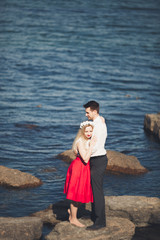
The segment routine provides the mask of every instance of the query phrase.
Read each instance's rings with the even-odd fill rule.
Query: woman
[[[78,221],[77,216],[78,207],[83,203],[93,202],[93,197],[91,185],[90,168],[90,164],[89,160],[92,152],[92,150],[96,142],[96,140],[94,137],[91,139],[93,131],[93,122],[89,121],[85,121],[80,124],[80,128],[74,141],[72,146],[72,150],[76,153],[77,156],[75,160],[73,160],[68,169],[65,183],[64,188],[64,193],[66,194],[66,198],[72,201],[70,205],[70,209],[68,210],[70,223],[75,225],[79,227],[83,227],[86,225],[84,225]]]

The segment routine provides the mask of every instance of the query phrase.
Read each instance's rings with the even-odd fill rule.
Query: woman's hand
[[[91,139],[90,143],[90,147],[94,147],[97,141],[96,135],[95,137],[94,135]]]
[[[85,163],[89,163],[88,162],[91,156],[93,147],[94,147],[97,141],[95,136],[94,135],[91,139],[90,144],[89,142],[89,147],[86,151],[85,146],[85,144],[81,141],[80,140],[77,144],[78,151],[80,155]]]
[[[87,151],[91,153],[89,154],[91,155],[93,147],[96,145],[97,140],[96,136],[93,136],[91,139],[91,140],[89,144],[89,151]],[[90,158],[90,157],[89,155],[89,158],[85,159],[82,160],[87,164]]]

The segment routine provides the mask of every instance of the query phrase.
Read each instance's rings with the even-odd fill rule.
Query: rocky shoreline
[[[43,240],[41,239],[50,240],[75,240],[80,239],[84,240],[88,239],[95,240],[131,240],[135,233],[135,228],[155,224],[160,224],[159,215],[160,217],[160,200],[156,198],[151,198],[128,196],[117,197],[111,196],[109,197],[105,197],[106,205],[107,226],[105,229],[93,232],[87,231],[85,229],[78,228],[72,225],[68,221],[68,214],[67,210],[69,207],[69,201],[67,200],[51,205],[46,209],[28,216],[18,218],[4,217],[0,217],[0,240]],[[132,156],[128,156],[124,154],[109,150],[107,150],[108,164],[106,171],[110,171],[114,173],[135,174],[140,174],[145,173],[149,170],[142,166],[136,157]],[[0,166],[0,184],[7,187],[18,188],[36,187],[43,184],[41,180],[27,173],[24,173],[18,170]],[[92,224],[90,218],[91,208],[90,204],[83,204],[78,213],[81,222],[82,222],[87,226]],[[65,161],[70,162],[76,157],[72,151],[73,150],[68,150],[60,154],[57,157]],[[51,232],[45,236],[43,236],[43,225],[49,224],[52,228]]]
[[[79,228],[74,226],[69,223],[68,218],[68,214],[67,210],[70,204],[69,200],[64,200],[50,205],[48,208],[38,212],[26,217],[14,218],[6,217],[8,218],[0,217],[0,240],[9,240],[13,239],[20,240],[38,240],[42,239],[43,225],[48,224],[52,228],[50,233],[45,236],[43,234],[43,239],[48,240],[68,240],[70,239],[75,240],[79,239],[84,240],[88,239],[93,240],[133,240],[135,236],[136,229],[143,229],[148,226],[152,229],[153,226],[157,226],[157,229],[160,229],[160,199],[156,198],[140,196],[105,196],[106,218],[107,224],[106,228],[95,231],[86,231],[85,228]],[[78,216],[81,222],[87,226],[93,223],[90,221],[91,209],[91,203],[87,204],[84,204],[80,207],[78,212]],[[159,234],[158,230],[151,238],[146,238],[149,240],[159,240]]]
[[[146,239],[141,237],[140,239],[135,238],[138,231],[145,228],[149,226],[150,232],[154,229],[156,229],[156,233],[152,234],[152,238],[146,238],[149,240],[159,240],[159,235],[160,219],[160,198],[150,198],[142,196],[105,196],[106,210],[106,216],[107,226],[105,229],[94,232],[90,232],[72,225],[68,221],[68,214],[67,210],[69,207],[70,202],[68,200],[64,200],[51,205],[48,208],[28,216],[16,218],[6,217],[0,217],[0,240],[43,240],[41,239],[50,240],[68,240],[70,239],[75,240],[80,239],[84,240],[88,239],[95,240],[137,240]],[[41,180],[27,173],[24,173],[15,169],[10,169],[0,165],[0,184],[8,187],[17,188],[35,187],[42,184]],[[109,159],[113,166],[123,163],[120,169],[122,169],[126,174],[126,169],[132,169],[132,173],[136,173],[136,166],[138,170],[138,174],[146,172],[146,170],[135,157],[131,156],[131,161],[123,154],[111,151],[110,152]],[[91,208],[91,204],[83,204],[78,212],[78,216],[83,224],[87,226],[93,223],[90,221]],[[69,150],[61,155],[70,162],[74,158],[73,151]],[[51,232],[44,237],[43,228],[46,224],[50,226]]]

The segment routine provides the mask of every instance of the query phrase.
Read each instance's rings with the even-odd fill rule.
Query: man
[[[92,204],[92,215],[91,217],[94,223],[93,225],[87,227],[86,230],[97,230],[105,227],[106,225],[105,208],[105,202],[103,190],[103,179],[108,160],[106,154],[105,146],[105,142],[107,137],[107,129],[104,118],[99,115],[99,104],[95,101],[89,101],[89,102],[83,105],[85,109],[86,113],[86,117],[88,117],[88,120],[93,120],[94,125],[93,136],[95,136],[96,140],[96,144],[94,148],[93,149],[90,160],[91,174],[91,180],[93,195],[94,201]]]

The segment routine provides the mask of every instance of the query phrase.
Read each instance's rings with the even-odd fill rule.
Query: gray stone
[[[67,210],[70,206],[70,202],[67,200],[63,200],[53,204],[52,204],[47,208],[44,210],[34,213],[29,216],[34,217],[42,218],[40,219],[45,223],[49,224],[54,225],[60,222],[68,219],[68,214]]]
[[[149,171],[144,167],[143,167],[135,156],[126,155],[116,151],[108,150],[107,151],[108,162],[106,170],[114,173],[114,172],[118,173],[131,174],[135,175],[145,173]],[[66,150],[65,152],[58,154],[57,158],[58,158],[70,163],[72,160],[76,158],[76,156],[72,150]]]
[[[148,172],[148,170],[140,164],[139,159],[138,161],[137,157],[124,154],[116,151],[108,150],[107,151],[107,155],[108,159],[107,170],[109,171],[116,172],[120,173],[129,174],[135,175],[144,173]]]
[[[130,221],[124,218],[108,217],[107,220],[107,227],[99,230],[97,231],[88,231],[84,228],[80,228],[73,225],[68,222],[65,221],[57,224],[50,234],[45,237],[46,240],[97,240],[131,240],[135,232],[135,228],[134,224]],[[80,219],[81,222],[87,226],[93,224],[90,220],[86,219]]]
[[[0,166],[0,185],[9,186],[7,187],[21,188],[36,187],[41,185],[42,183],[42,181],[34,176],[30,175],[32,174],[22,172],[16,169],[13,169],[2,166]]]
[[[135,196],[105,196],[106,219],[109,217],[125,218],[133,222],[137,228],[138,227],[147,226],[153,224],[160,225],[160,199],[155,197]],[[67,210],[69,207],[69,200],[65,200],[49,206],[47,209],[33,214],[31,215],[41,218],[44,223],[48,223],[54,225],[59,222],[68,220],[68,215]],[[78,215],[80,218],[85,217],[90,218],[91,209],[91,205],[89,202],[88,204],[84,204],[79,208]]]
[[[0,217],[0,240],[38,240],[41,238],[42,232],[42,228],[43,224],[40,218],[33,217],[21,217],[17,218],[5,217]]]
[[[144,120],[144,126],[145,130],[146,130],[151,133],[158,137],[159,141],[160,139],[160,113],[156,114],[146,114]]]
[[[150,224],[160,224],[160,199],[155,197],[135,196],[106,196],[105,199],[106,212],[106,216],[115,217],[126,218],[133,222],[137,227],[147,226]],[[90,204],[86,204],[86,209],[89,210],[91,209]]]

